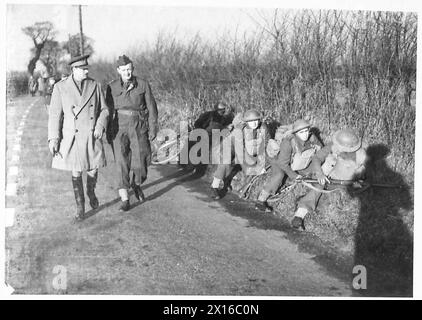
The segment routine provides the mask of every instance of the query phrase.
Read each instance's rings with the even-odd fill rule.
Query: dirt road
[[[149,295],[218,295],[273,296],[300,295],[349,296],[353,294],[351,287],[352,269],[347,269],[337,255],[312,236],[291,230],[286,222],[256,211],[253,205],[230,195],[218,202],[210,201],[207,181],[171,165],[151,167],[144,189],[148,201],[138,206],[132,194],[133,209],[126,213],[118,212],[119,201],[116,190],[116,170],[108,145],[106,153],[110,165],[100,171],[97,193],[102,207],[81,223],[72,223],[75,206],[70,173],[51,169],[51,159],[47,146],[47,114],[40,100],[28,97],[16,100],[8,106],[8,141],[7,166],[11,165],[15,131],[28,105],[35,102],[26,119],[20,143],[16,196],[10,193],[6,205],[15,208],[14,225],[6,229],[7,262],[7,281],[19,294],[126,294]],[[57,287],[57,276],[65,280]]]

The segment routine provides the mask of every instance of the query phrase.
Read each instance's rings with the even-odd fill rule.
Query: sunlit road
[[[13,225],[7,229],[6,245],[8,258],[7,281],[17,293],[30,294],[50,293],[91,294],[186,295],[237,295],[256,296],[313,295],[352,296],[350,275],[339,275],[320,261],[317,250],[310,251],[299,245],[290,229],[255,211],[251,205],[232,196],[218,202],[209,201],[207,182],[174,166],[151,167],[144,191],[148,201],[138,206],[132,197],[133,208],[127,213],[118,212],[119,201],[116,190],[116,172],[109,146],[105,146],[109,166],[100,171],[97,192],[102,207],[81,223],[72,223],[75,206],[70,173],[51,169],[51,159],[47,146],[47,115],[40,99],[27,97],[17,99],[7,106],[8,118],[7,167],[16,167],[16,192],[8,193],[7,206],[15,209]],[[22,139],[15,139],[16,131],[27,108],[32,103],[23,126]],[[12,151],[20,149],[20,156],[12,161]],[[58,285],[58,276],[62,280]]]

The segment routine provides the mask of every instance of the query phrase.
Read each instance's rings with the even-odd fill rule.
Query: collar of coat
[[[63,80],[62,79],[64,85],[66,89],[71,95],[74,102],[73,102],[76,107],[75,112],[76,116],[84,108],[91,98],[95,91],[97,87],[97,83],[91,78],[85,78],[82,92],[80,92],[75,83],[72,76],[70,76]]]
[[[132,76],[131,80],[127,81],[129,82],[129,86],[126,90],[128,92],[134,88],[137,87],[138,83],[136,76]],[[120,77],[120,84],[122,93],[125,89],[124,87],[124,83],[122,79]]]

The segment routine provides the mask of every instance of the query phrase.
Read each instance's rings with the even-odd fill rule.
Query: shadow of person
[[[395,184],[403,186],[400,188],[372,187],[364,192],[358,193],[349,190],[350,195],[360,200],[360,210],[355,238],[354,266],[360,265],[366,267],[367,277],[367,288],[354,291],[357,295],[372,296],[412,296],[413,278],[413,238],[402,218],[404,210],[413,210],[413,201],[409,189],[401,175],[390,168],[385,159],[389,152],[389,148],[381,143],[367,147],[366,178],[369,183]]]

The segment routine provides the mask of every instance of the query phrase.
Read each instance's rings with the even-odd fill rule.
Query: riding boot
[[[98,199],[95,194],[95,190],[97,179],[98,173],[97,171],[93,177],[88,174],[87,177],[87,184],[86,182],[87,193],[89,200],[90,205],[92,208],[93,209],[97,209],[99,205],[99,203]]]
[[[82,177],[72,177],[72,182],[77,208],[75,219],[79,221],[84,219],[85,209],[85,199],[84,194]]]
[[[145,201],[145,196],[141,188],[141,186],[135,183],[132,184],[132,189],[134,190],[134,194],[137,200],[141,202],[141,203]]]

